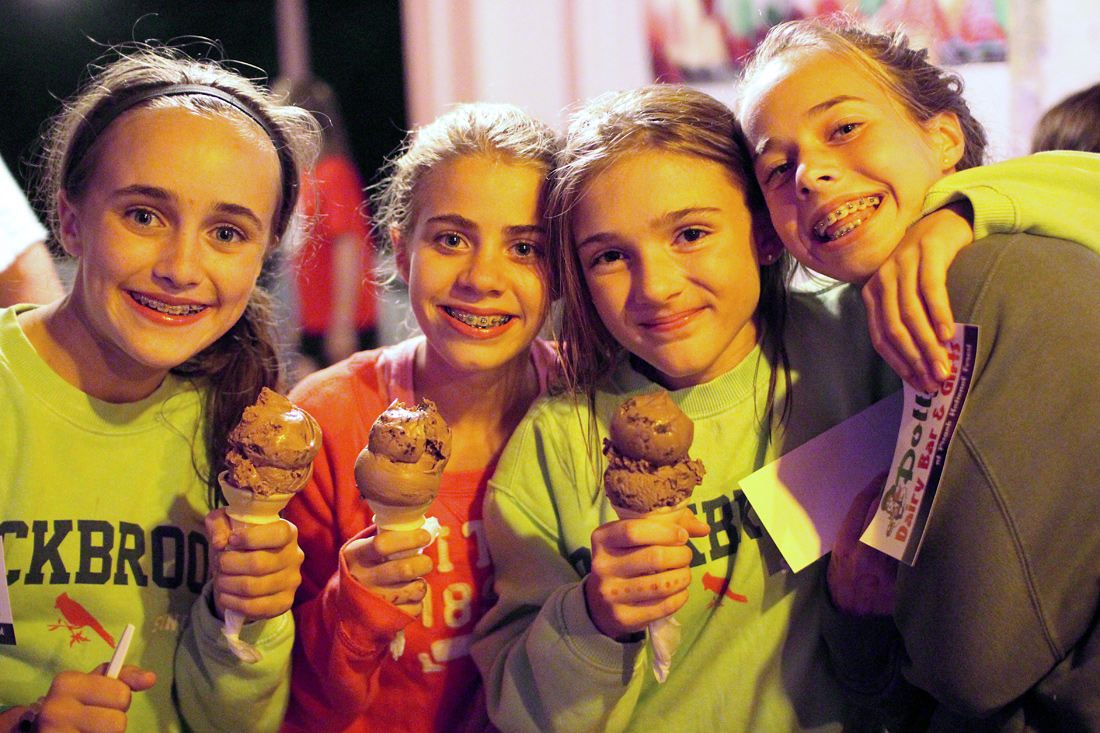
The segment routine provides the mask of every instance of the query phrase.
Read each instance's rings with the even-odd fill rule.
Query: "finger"
[[[906,278],[907,268],[895,269],[892,265],[883,267],[875,278],[865,286],[864,293],[870,291],[874,305],[877,334],[872,333],[872,340],[881,355],[891,351],[903,360],[910,375],[907,381],[926,387],[927,372],[922,355],[913,339],[908,321],[917,320],[911,311],[916,307],[920,309],[920,318],[924,317],[923,308],[916,296],[915,278]]]
[[[223,549],[227,544],[232,531],[231,523],[227,516],[225,506],[209,512],[204,519],[205,530],[212,547],[216,551]]]
[[[689,596],[686,590],[681,591],[653,600],[641,602],[608,602],[601,599],[595,606],[601,610],[601,620],[594,618],[600,631],[613,638],[617,638],[643,630],[652,622],[671,616],[681,609]]]
[[[395,605],[416,605],[421,603],[427,592],[427,582],[421,578],[412,582],[403,584],[386,586],[375,586],[370,588],[371,592],[376,594],[384,600]]]
[[[156,684],[157,678],[155,672],[149,670],[145,670],[135,665],[124,665],[120,670],[118,679],[123,682],[130,688],[132,692],[141,692],[150,689]]]
[[[131,690],[126,684],[116,679],[107,677],[100,673],[90,674],[70,670],[59,673],[53,680],[47,698],[63,698],[72,700],[82,705],[110,708],[120,710],[126,710],[130,703]]]
[[[678,520],[678,524],[685,529],[690,537],[695,538],[704,537],[709,535],[711,530],[711,526],[697,517],[693,512],[689,511],[683,513],[682,517]]]
[[[921,267],[920,284],[922,296],[934,330],[939,342],[946,342],[954,336],[955,330],[954,318],[946,283],[946,274],[951,262],[951,253],[938,250],[927,253],[927,263]],[[946,374],[941,378],[946,378]]]
[[[298,573],[305,554],[295,544],[277,551],[267,550],[257,550],[244,552],[228,551],[221,553],[216,559],[217,575],[234,576],[262,577],[287,572]]]
[[[868,328],[872,343],[879,354],[902,380],[923,391],[923,385],[919,382],[918,375],[914,372],[909,363],[895,348],[893,344],[881,329],[882,320],[879,314],[879,305],[873,295],[869,295],[865,288],[864,293],[864,299],[868,315]]]
[[[594,542],[598,532],[600,543],[609,548],[626,549],[656,545],[672,546],[685,544],[689,537],[685,529],[678,524],[657,519],[628,519],[615,521],[604,525],[593,533]]]
[[[272,523],[257,525],[241,525],[233,529],[229,539],[229,545],[232,549],[244,551],[251,550],[276,550],[297,542],[297,527],[286,520],[281,519]]]
[[[642,577],[674,570],[685,569],[689,567],[693,556],[690,547],[686,546],[653,546],[637,549],[620,554],[614,552],[604,553],[600,559],[607,564],[602,569],[605,575],[614,575],[623,579]],[[596,559],[594,555],[592,568],[596,569]]]
[[[389,557],[400,553],[420,550],[430,544],[433,536],[423,528],[410,531],[382,531],[375,537],[374,550],[382,557]]]
[[[426,575],[432,571],[433,565],[431,558],[424,555],[415,555],[406,558],[402,558],[362,568],[349,566],[349,571],[363,586],[386,585],[392,585],[406,583]]]

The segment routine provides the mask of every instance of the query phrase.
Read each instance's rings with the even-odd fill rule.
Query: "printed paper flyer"
[[[974,369],[978,342],[978,327],[970,324],[958,324],[955,338],[947,345],[951,366],[951,374],[938,393],[920,393],[906,384],[904,391],[904,407],[894,455],[877,513],[860,540],[910,565],[915,563],[920,550],[924,529],[931,511],[949,445],[961,414]]]

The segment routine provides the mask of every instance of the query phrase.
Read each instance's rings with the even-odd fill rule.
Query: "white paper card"
[[[902,403],[902,392],[898,391],[807,442],[742,480],[739,485],[793,572],[797,572],[830,551],[849,507],[857,494],[874,478],[889,467],[898,432]]]
[[[13,618],[9,598],[8,586],[6,581],[7,573],[3,551],[3,543],[0,541],[0,644],[11,645],[16,645]]]

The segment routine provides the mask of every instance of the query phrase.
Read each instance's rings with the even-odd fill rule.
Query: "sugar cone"
[[[261,495],[247,489],[240,489],[227,481],[227,472],[223,472],[218,476],[220,486],[228,504],[227,513],[234,527],[244,524],[255,525],[269,524],[280,519],[279,514],[294,494],[283,494]],[[243,615],[227,609],[224,614],[223,634],[235,656],[247,663],[254,664],[262,660],[262,655],[258,649],[239,638],[244,622]]]

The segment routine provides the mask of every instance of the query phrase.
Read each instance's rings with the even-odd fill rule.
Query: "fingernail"
[[[941,382],[951,375],[950,368],[946,361],[941,359],[937,359],[934,366],[937,381]]]
[[[953,331],[951,327],[946,325],[941,325],[939,328],[939,336],[940,340],[945,342],[951,339],[953,335]]]

